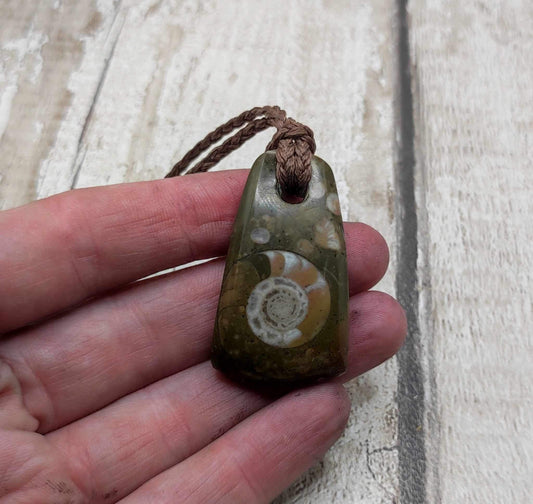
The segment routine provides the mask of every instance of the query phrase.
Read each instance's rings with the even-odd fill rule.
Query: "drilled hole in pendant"
[[[294,192],[286,191],[277,183],[277,190],[282,200],[290,204],[298,204],[303,202],[307,197],[308,187],[303,194],[298,194]]]
[[[298,204],[304,201],[305,197],[298,196],[294,195],[285,195],[281,194],[282,199],[286,202],[292,204]]]

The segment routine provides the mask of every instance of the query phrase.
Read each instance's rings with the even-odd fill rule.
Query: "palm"
[[[224,261],[216,260],[167,275],[131,283],[167,267],[224,254],[246,173],[232,172],[71,192],[0,214],[0,332],[6,333],[0,344],[0,494],[5,502],[158,502],[268,502],[328,449],[341,432],[350,407],[340,380],[293,393],[275,401],[228,381],[206,362]],[[384,294],[366,291],[382,276],[387,264],[387,248],[377,232],[361,224],[346,224],[350,284],[351,344],[349,369],[343,382],[392,356],[405,334],[405,318],[396,302]]]

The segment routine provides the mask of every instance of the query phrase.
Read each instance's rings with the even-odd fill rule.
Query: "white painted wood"
[[[421,251],[423,325],[428,355],[426,372],[435,378],[436,396],[428,413],[428,445],[430,449],[429,502],[530,503],[533,495],[532,358],[533,225],[532,221],[533,157],[533,3],[526,1],[477,1],[415,0],[410,5],[411,53],[413,68],[418,178],[418,197]]]
[[[254,105],[277,104],[314,129],[320,154],[335,168],[345,217],[359,219],[377,228],[391,244],[394,259],[393,142],[393,89],[394,85],[393,0],[316,2],[278,0],[238,2],[212,0],[95,2],[55,1],[22,4],[14,0],[0,10],[2,44],[0,77],[0,160],[0,205],[5,208],[76,187],[162,177],[174,162],[216,125]],[[344,436],[319,464],[281,497],[278,502],[308,503],[394,502],[398,494],[396,439],[397,411],[395,396],[397,373],[395,359],[349,385],[354,404],[350,423]],[[220,164],[220,169],[250,166],[270,138],[265,132]],[[394,264],[379,287],[393,294]]]
[[[69,2],[57,1],[23,3],[18,0],[0,2],[0,151],[1,155],[0,178],[0,208],[9,208],[32,200],[39,194],[44,194],[51,185],[49,192],[68,189],[77,144],[106,60],[108,42],[114,17],[112,0],[99,2],[99,10],[90,2]],[[55,180],[52,184],[48,182],[49,177]],[[44,190],[38,191],[38,186],[44,186]]]

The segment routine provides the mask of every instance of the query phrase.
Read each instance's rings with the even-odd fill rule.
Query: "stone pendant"
[[[312,176],[306,197],[299,203],[289,203],[280,198],[275,175],[276,162],[275,152],[269,151],[258,158],[252,168],[244,190],[230,243],[216,318],[212,352],[212,365],[237,380],[286,387],[298,386],[343,373],[346,367],[348,335],[347,307],[348,303],[348,288],[345,243],[339,201],[333,174],[330,167],[316,155],[312,160]]]

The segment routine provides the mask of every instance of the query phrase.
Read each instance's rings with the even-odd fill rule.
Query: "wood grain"
[[[533,489],[531,477],[533,452],[531,383],[532,372],[532,311],[533,229],[532,220],[533,158],[532,139],[533,113],[533,5],[529,2],[460,2],[416,0],[410,4],[417,163],[417,198],[419,223],[421,305],[428,398],[426,427],[429,471],[428,502],[530,502]]]
[[[1,62],[0,99],[0,150],[2,157],[0,195],[0,208],[8,208],[34,199],[38,193],[40,167],[50,161],[54,147],[62,149],[63,131],[73,110],[90,107],[92,89],[96,84],[100,71],[98,67],[93,69],[92,74],[79,75],[76,70],[87,53],[86,49],[96,37],[96,31],[105,37],[101,27],[102,15],[91,2],[40,2],[9,0],[0,4],[0,18],[2,25],[0,32]],[[62,170],[68,166],[68,152],[62,150]],[[99,46],[98,55],[101,60],[102,54]],[[76,81],[76,77],[83,79],[82,83]]]

